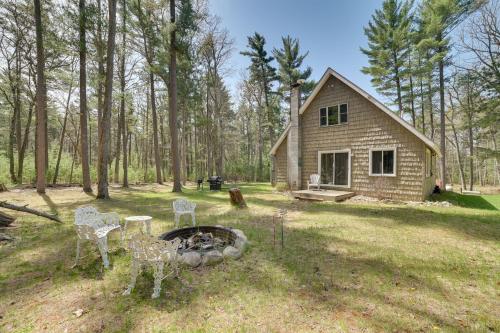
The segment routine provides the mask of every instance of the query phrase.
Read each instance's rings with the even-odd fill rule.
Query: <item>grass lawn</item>
[[[15,243],[0,245],[0,332],[312,332],[411,332],[500,331],[500,195],[473,198],[456,195],[440,198],[453,202],[453,207],[412,207],[403,205],[374,203],[315,203],[294,201],[263,183],[240,186],[250,208],[240,211],[229,205],[228,193],[199,192],[190,187],[181,195],[172,194],[169,186],[146,186],[111,190],[112,201],[100,202],[75,188],[49,190],[44,197],[31,190],[0,193],[0,199],[28,203],[33,207],[57,212],[64,221],[62,225],[30,215],[19,214],[15,226],[2,231],[16,237]],[[75,254],[76,236],[72,226],[74,209],[80,205],[92,203],[103,211],[117,211],[121,216],[146,214],[153,216],[153,234],[158,235],[173,228],[172,200],[182,195],[197,202],[197,223],[210,225],[221,224],[242,229],[252,243],[240,261],[224,262],[214,267],[182,270],[183,281],[165,279],[160,299],[151,300],[153,277],[150,271],[141,275],[131,296],[121,296],[129,281],[130,255],[119,246],[117,235],[110,244],[112,269],[103,271],[97,248],[89,243],[84,246],[80,266],[72,269]],[[278,208],[287,208],[288,216],[285,226],[285,249],[273,248],[272,216]],[[83,308],[84,314],[78,318],[72,313]]]

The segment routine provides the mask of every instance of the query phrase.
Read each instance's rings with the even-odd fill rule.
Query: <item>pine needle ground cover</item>
[[[15,242],[0,244],[0,332],[317,332],[448,331],[499,331],[500,196],[483,196],[488,204],[476,205],[461,197],[453,198],[467,202],[449,207],[412,207],[404,205],[375,203],[319,203],[297,202],[263,184],[240,185],[248,209],[232,208],[227,192],[199,192],[190,186],[181,194],[172,194],[170,186],[141,186],[128,189],[112,188],[110,201],[97,201],[77,188],[53,189],[41,197],[33,189],[0,193],[0,200],[29,203],[31,207],[56,212],[65,222],[61,225],[33,216],[14,213],[18,218],[14,227],[1,231],[15,237]],[[111,238],[110,270],[103,271],[97,248],[89,243],[83,247],[83,256],[78,267],[72,268],[75,254],[76,236],[73,226],[73,210],[80,205],[93,204],[101,211],[116,211],[124,218],[130,215],[151,215],[153,219],[153,234],[158,235],[173,228],[172,200],[182,196],[197,203],[197,223],[205,225],[221,224],[242,229],[252,243],[240,260],[225,262],[214,267],[183,270],[180,281],[167,279],[163,282],[162,295],[157,301],[150,298],[153,282],[152,272],[148,271],[139,276],[134,292],[128,297],[121,295],[129,280],[131,258],[127,251],[120,248],[118,234]],[[278,242],[273,246],[273,216],[280,207],[288,210],[283,250]],[[137,229],[128,229],[128,236]]]

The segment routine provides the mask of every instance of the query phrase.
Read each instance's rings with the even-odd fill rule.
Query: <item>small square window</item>
[[[370,176],[396,176],[396,149],[381,149],[379,150],[374,150],[370,151],[370,163],[369,167],[370,172]]]
[[[341,104],[340,107],[340,123],[346,123],[347,121],[347,111],[348,109],[347,104]]]
[[[327,112],[326,108],[321,108],[320,111],[320,126],[327,126]]]

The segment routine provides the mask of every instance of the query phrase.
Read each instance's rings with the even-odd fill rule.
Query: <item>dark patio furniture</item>
[[[223,182],[223,181],[222,177],[218,176],[212,176],[208,178],[208,181],[210,185],[210,190],[213,191],[219,191],[221,190],[221,186]]]

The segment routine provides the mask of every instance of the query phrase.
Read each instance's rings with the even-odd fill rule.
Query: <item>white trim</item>
[[[288,134],[288,132],[291,126],[289,123],[287,126],[272,148],[270,152],[270,155],[275,155],[277,151],[277,150]]]
[[[369,176],[378,177],[396,177],[397,175],[397,147],[395,146],[390,146],[386,147],[369,148]],[[391,174],[387,174],[383,173],[383,152],[382,155],[382,173],[380,174],[373,174],[372,171],[372,152],[374,152],[375,151],[393,151],[394,153],[393,166],[393,173]]]
[[[440,157],[441,153],[437,145],[431,140],[421,133],[376,99],[358,86],[329,67],[325,72],[311,94],[306,100],[299,110],[299,114],[301,114],[305,111],[328,80],[330,76],[333,76],[357,92],[368,100],[373,104],[416,136]]]
[[[349,103],[345,102],[346,103],[340,103],[332,105],[327,106],[319,107],[318,112],[319,118],[319,127],[321,128],[325,128],[335,126],[344,125],[348,123],[349,119]],[[331,126],[328,122],[329,117],[328,114],[328,108],[334,107],[337,106],[338,123],[336,124],[331,124]],[[341,122],[340,119],[340,106],[342,105],[346,105],[347,107],[347,111],[346,113],[347,117],[347,121],[345,122]],[[326,111],[327,125],[321,125],[321,109],[326,109]]]
[[[351,149],[340,149],[338,150],[334,150],[318,151],[318,155],[317,164],[318,173],[320,176],[320,183],[321,181],[321,156],[322,154],[326,154],[333,153],[331,154],[340,153],[348,153],[348,183],[347,185],[325,184],[320,184],[318,185],[326,187],[347,188],[351,188]],[[333,168],[333,181],[335,181],[335,174],[334,165]],[[334,157],[335,159],[335,154]]]

